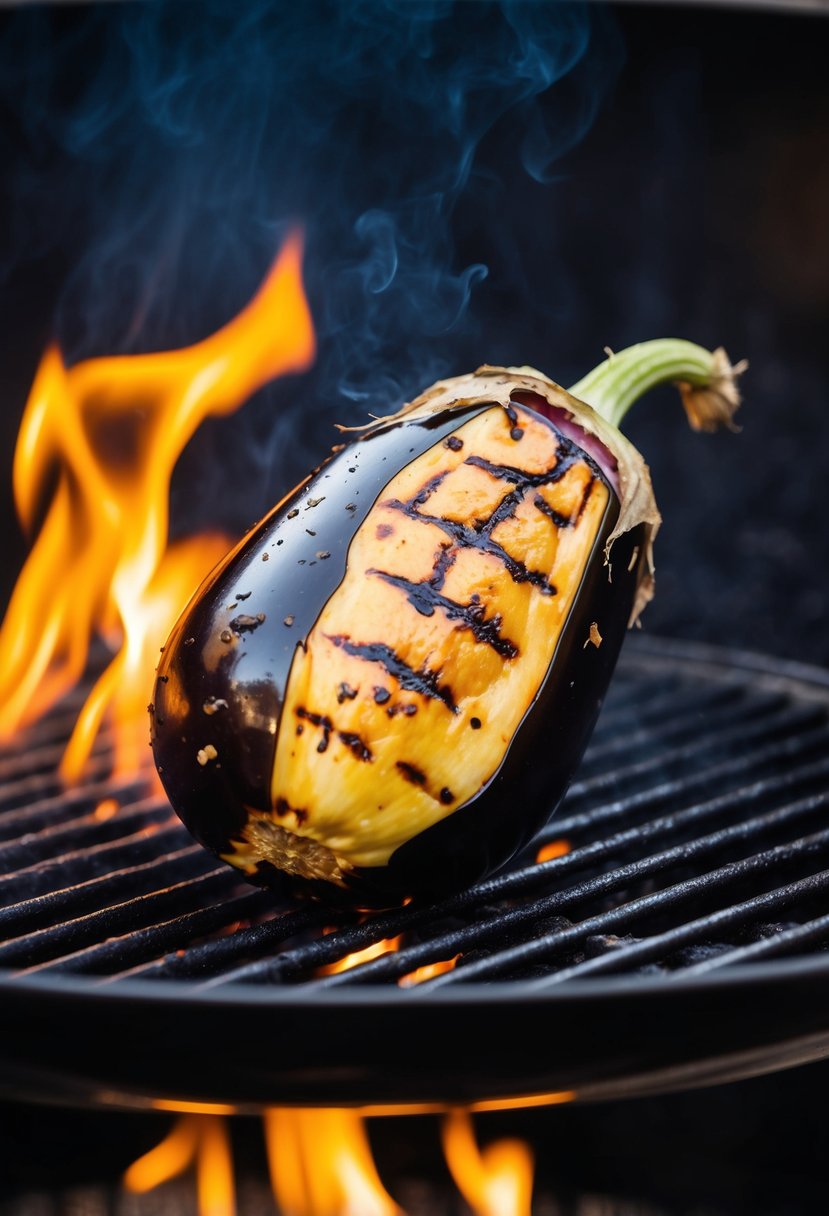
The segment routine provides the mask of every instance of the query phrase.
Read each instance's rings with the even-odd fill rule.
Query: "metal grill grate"
[[[314,906],[278,906],[272,895],[250,888],[193,842],[163,801],[134,785],[107,782],[105,737],[89,785],[63,793],[54,773],[71,714],[56,715],[0,759],[0,965],[18,975],[74,973],[107,978],[185,978],[203,987],[240,983],[305,985],[320,989],[401,981],[419,968],[455,959],[453,968],[422,983],[434,987],[484,980],[529,980],[540,989],[581,977],[660,970],[695,974],[744,962],[813,952],[829,942],[829,689],[736,665],[679,662],[641,645],[628,649],[581,772],[562,809],[532,847],[566,841],[567,854],[539,864],[527,854],[507,872],[433,908],[408,908],[357,923]],[[400,938],[400,948],[336,974],[320,975],[321,969],[387,938]],[[95,817],[100,800],[115,797],[122,804],[114,817]]]
[[[516,1009],[564,1007],[580,1019],[585,995],[633,994],[658,993],[695,993],[721,978],[782,975],[800,958],[829,986],[829,800],[829,675],[681,644],[630,639],[587,757],[561,811],[510,870],[433,907],[412,907],[364,918],[334,915],[316,904],[280,904],[273,894],[250,887],[190,839],[163,799],[134,784],[115,785],[107,776],[108,742],[103,738],[88,785],[66,793],[54,774],[73,711],[67,706],[0,758],[0,990],[30,1012],[48,994],[93,999],[102,1024],[131,1001],[163,999],[155,1036],[163,1041],[175,1009],[186,1003],[191,1018],[226,1005],[251,1017],[265,1007],[305,1018],[360,1008],[363,1024],[392,1010],[459,1009],[493,1010],[492,1002],[514,1001]],[[763,1025],[765,1059],[770,1039],[813,1035],[811,1048],[790,1047],[786,1059],[826,1053],[829,1034],[823,1020],[790,996],[775,1006],[775,1028]],[[705,1012],[732,1055],[745,1039],[747,995],[729,1032],[730,1004]],[[489,1075],[488,1093],[509,1088],[529,1066],[515,1044],[495,1054],[511,1057],[512,1077]],[[331,965],[380,941],[386,952],[333,974]],[[689,1061],[704,1054],[690,1021],[681,1053]],[[595,1037],[582,1043],[581,1074],[598,1066]],[[115,798],[122,804],[115,815],[95,814],[101,800]],[[284,1053],[273,1044],[269,1068],[286,1070]],[[628,1018],[640,1055],[653,1047]],[[538,863],[538,850],[556,842],[558,855]],[[23,1012],[9,1032],[25,1038],[28,1029]],[[352,1049],[344,1039],[330,1049],[335,1061]],[[609,1068],[611,1042],[598,1053]],[[570,1021],[566,1033],[580,1035],[580,1024]],[[43,1042],[30,1047],[36,1063]]]

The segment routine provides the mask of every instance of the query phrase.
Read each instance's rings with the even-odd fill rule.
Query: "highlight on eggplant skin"
[[[358,433],[255,527],[214,571],[185,610],[164,648],[151,709],[151,738],[159,773],[176,811],[196,838],[259,885],[279,884],[335,903],[345,901],[369,908],[443,895],[481,879],[508,861],[544,823],[567,790],[590,736],[630,619],[650,578],[650,542],[659,517],[638,480],[642,470],[621,443],[609,443],[588,408],[536,373],[486,368],[475,376],[437,386],[402,413]]]

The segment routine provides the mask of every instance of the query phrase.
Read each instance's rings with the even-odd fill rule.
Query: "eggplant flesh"
[[[207,579],[185,611],[163,649],[151,709],[151,738],[158,770],[175,810],[198,840],[258,884],[281,886],[333,902],[378,907],[455,892],[499,868],[529,841],[563,798],[592,732],[632,611],[646,543],[642,525],[615,537],[610,569],[605,551],[621,510],[611,468],[602,466],[525,394],[507,407],[486,401],[379,424],[337,451],[248,534]]]

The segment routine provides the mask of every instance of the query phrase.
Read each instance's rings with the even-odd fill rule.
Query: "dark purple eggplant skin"
[[[173,806],[192,834],[217,855],[229,853],[248,817],[247,808],[270,811],[270,783],[282,702],[294,648],[302,644],[345,572],[349,542],[388,482],[407,464],[492,405],[480,404],[422,419],[400,419],[364,433],[333,455],[239,543],[199,589],[166,643],[159,665],[151,710],[151,739],[156,765]],[[581,760],[611,678],[633,607],[644,537],[639,527],[614,540],[610,579],[604,549],[620,512],[616,492],[609,486],[608,504],[578,591],[542,684],[493,777],[471,800],[397,849],[384,866],[356,868],[348,877],[348,889],[286,875],[264,862],[248,878],[251,882],[330,902],[368,908],[395,906],[405,899],[432,900],[462,889],[496,871],[525,846],[558,806]],[[217,759],[202,767],[192,762],[193,755],[212,744]],[[601,635],[600,646],[588,641],[593,622]]]

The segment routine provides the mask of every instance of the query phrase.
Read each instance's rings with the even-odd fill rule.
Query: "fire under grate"
[[[0,757],[0,985],[4,1000],[20,989],[29,1008],[37,993],[93,997],[97,1009],[167,994],[196,1008],[227,998],[237,1008],[260,1008],[270,999],[336,1012],[359,998],[381,1010],[385,992],[414,1011],[474,999],[478,1009],[513,998],[521,1009],[592,990],[606,1002],[610,979],[621,993],[717,991],[710,981],[741,976],[781,982],[802,963],[829,977],[829,676],[809,669],[686,644],[630,638],[590,748],[563,806],[532,845],[506,872],[432,907],[410,907],[365,918],[339,915],[313,904],[286,903],[247,885],[193,841],[162,798],[109,778],[106,737],[102,739],[88,784],[66,793],[56,779],[56,767],[73,715],[71,705],[63,707]],[[777,1037],[801,1042],[799,1059],[825,1053],[826,1026],[789,1017]],[[337,963],[378,943],[384,952],[337,971]],[[520,1081],[505,1068],[500,1089]]]

